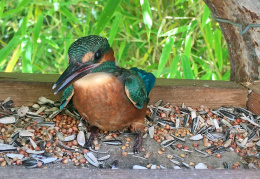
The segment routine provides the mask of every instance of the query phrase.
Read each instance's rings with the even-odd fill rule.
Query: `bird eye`
[[[102,54],[100,50],[98,50],[95,54],[95,59],[98,60],[102,57]]]

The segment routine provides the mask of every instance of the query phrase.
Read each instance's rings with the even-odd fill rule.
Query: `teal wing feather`
[[[149,94],[152,89],[154,85],[156,80],[155,76],[151,73],[147,73],[146,71],[139,69],[135,67],[134,67],[129,70],[132,70],[138,73],[140,77],[141,77],[144,83],[147,95],[147,104],[149,101],[149,97],[148,99]]]
[[[147,95],[146,91],[145,86],[142,80],[138,74],[136,72],[132,71],[129,70],[129,74],[127,76],[125,80],[125,91],[129,99],[134,105],[136,107],[141,110],[146,103]]]
[[[74,90],[72,85],[71,85],[65,89],[62,96],[61,102],[60,109],[63,109],[69,102],[73,96],[74,94]]]

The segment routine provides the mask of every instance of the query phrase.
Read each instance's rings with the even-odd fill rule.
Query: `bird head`
[[[98,66],[102,63],[108,61],[115,61],[114,53],[107,40],[107,39],[99,36],[93,35],[88,35],[90,36],[82,37],[77,40],[69,47],[68,54],[69,65],[67,68],[53,86],[53,90],[54,89],[58,86],[60,87],[55,91],[55,94],[65,88],[78,79],[90,73],[92,69]]]

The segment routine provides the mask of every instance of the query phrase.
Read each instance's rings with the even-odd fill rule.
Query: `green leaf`
[[[118,59],[117,60],[119,64],[121,61],[122,55],[126,45],[126,41],[123,41],[120,45],[120,47],[118,55]]]
[[[212,80],[220,80],[218,77],[218,76],[214,71],[212,74]]]
[[[5,0],[1,0],[0,5],[0,18],[1,20],[2,16],[5,4]]]
[[[21,52],[20,45],[18,45],[13,54],[7,65],[6,70],[5,68],[5,72],[12,72],[14,67],[17,62],[19,57],[21,54]]]
[[[192,40],[191,35],[187,35],[185,39],[185,44],[184,53],[189,59],[191,51]]]
[[[152,24],[153,23],[151,9],[149,4],[149,0],[140,0],[140,4],[142,8],[142,11],[144,23],[146,28],[147,34],[148,39],[150,39],[150,35]]]
[[[2,49],[0,51],[0,55],[1,53],[0,58],[0,63],[10,54],[12,50],[14,50],[18,44],[19,42],[19,38],[18,36],[14,36],[10,42]]]
[[[120,13],[116,13],[115,16],[116,16],[114,20],[113,21],[112,27],[111,27],[109,35],[109,42],[110,46],[112,46],[114,39],[118,31],[118,27],[120,22],[121,22],[122,18],[122,14]]]
[[[193,65],[193,73],[196,78],[198,75],[198,67],[197,63],[194,62]]]
[[[166,64],[172,48],[174,41],[172,37],[170,36],[169,36],[166,41],[165,45],[162,50],[162,53],[160,58],[158,67],[157,76],[158,78],[161,74],[161,73],[163,70]]]
[[[49,38],[43,38],[43,40],[42,38],[43,42],[45,42],[54,48],[59,49],[57,48],[61,48],[55,43],[55,41]]]
[[[210,11],[206,4],[204,4],[204,9],[202,19],[202,29],[204,27],[207,22],[208,18],[209,20]]]
[[[43,22],[43,14],[41,14],[38,18],[36,23],[34,27],[33,36],[33,46],[34,50],[36,50],[37,42],[41,29]]]
[[[109,21],[113,15],[121,1],[122,0],[108,0],[99,18],[98,19],[98,20],[93,33],[95,35],[99,35],[106,26],[106,25]]]
[[[211,49],[213,49],[213,41],[214,37],[213,39],[213,34],[210,23],[209,23],[205,25],[205,29],[206,37],[208,39],[206,39]]]
[[[229,70],[223,75],[221,80],[229,81],[230,79],[230,70]]]
[[[25,17],[22,19],[22,23],[20,29],[21,27],[21,36],[24,37],[26,33],[27,29],[27,17]]]
[[[181,26],[173,29],[159,36],[169,36],[173,35],[186,31],[188,31],[189,27],[188,25],[183,25],[185,26]]]
[[[22,72],[25,73],[30,73],[34,72],[32,70],[31,55],[32,57],[32,46],[29,44],[31,44],[29,39],[27,38],[22,42],[21,46],[22,54]]]
[[[212,71],[211,70],[209,71],[204,75],[201,77],[200,76],[200,80],[211,80],[212,75]]]
[[[223,58],[221,44],[221,38],[222,34],[220,30],[218,29],[216,29],[214,33],[214,43],[215,55],[217,59],[218,68],[221,70],[223,65]]]
[[[30,2],[32,1],[30,0],[22,0],[17,7],[17,9],[23,8]]]
[[[178,64],[180,60],[180,54],[177,54],[174,58],[171,64],[171,67],[170,76],[168,77],[173,78],[174,78],[176,74],[178,66]]]
[[[16,12],[17,13],[23,9],[24,8],[25,8],[28,3],[32,1],[30,0],[22,0],[15,9],[12,9],[7,11],[2,14],[2,17],[5,17],[9,15],[15,14],[16,16]]]
[[[185,54],[181,54],[181,58],[183,71],[184,79],[194,79],[194,77],[193,72],[192,72],[190,63],[188,58]]]
[[[69,11],[71,10],[69,10],[64,6],[63,5],[60,9],[60,12],[65,16],[66,16],[69,21],[73,21],[72,23],[73,26],[74,24],[73,22],[77,22],[79,25],[80,23],[80,21],[75,17],[76,16]]]

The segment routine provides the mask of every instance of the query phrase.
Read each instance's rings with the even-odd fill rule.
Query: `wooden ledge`
[[[248,93],[246,88],[234,82],[226,81],[219,81],[197,80],[191,80],[169,79],[157,79],[155,86],[150,94],[151,104],[163,98],[164,102],[168,102],[173,104],[180,105],[183,103],[187,106],[198,108],[202,105],[212,108],[216,108],[222,106],[229,106],[246,107],[247,93]]]
[[[233,105],[241,107],[246,107],[247,93],[248,93],[246,88],[234,82],[220,81],[192,80],[168,79],[157,79],[155,86],[151,92],[150,97],[150,103],[153,103],[163,98],[164,103],[168,102],[176,105],[180,105],[183,103],[188,106],[193,107],[199,107],[200,105],[204,105],[211,108],[216,108],[222,106],[231,106]],[[59,76],[59,74],[35,74],[13,73],[6,73],[0,72],[0,86],[1,84],[0,92],[1,96],[0,100],[3,100],[8,97],[11,97],[14,102],[16,106],[26,105],[34,103],[39,96],[44,96],[53,100],[60,100],[62,93],[55,95],[53,93],[52,86]]]
[[[62,169],[64,168],[58,169],[34,169],[16,168],[14,171],[14,168],[3,168],[2,166],[0,176],[2,178],[11,178],[16,179],[24,178],[33,179],[37,177],[44,179],[57,178],[71,179],[72,178],[104,178],[108,179],[123,178],[133,178],[137,179],[142,178],[161,178],[159,179],[167,178],[165,179],[174,178],[189,178],[200,179],[219,178],[224,179],[229,178],[227,179],[234,178],[241,178],[245,179],[250,178],[250,179],[259,178],[259,171],[255,170],[223,170],[225,169],[219,170],[188,170],[182,169],[176,170],[172,169],[162,170],[134,170],[128,169],[124,170],[120,169],[113,170],[107,169]]]

